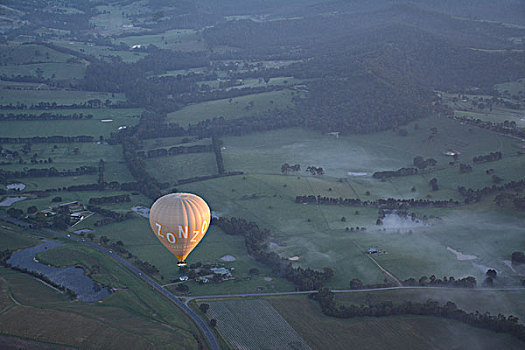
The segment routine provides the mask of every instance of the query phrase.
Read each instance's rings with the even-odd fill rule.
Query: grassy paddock
[[[185,107],[178,111],[168,114],[168,121],[180,124],[181,126],[185,127],[189,124],[196,124],[201,121],[223,116],[226,119],[234,119],[252,115],[274,109],[285,109],[291,106],[291,99],[293,91],[289,90],[281,90],[238,97],[230,99],[215,100],[192,105]],[[253,102],[253,106],[249,105]]]
[[[312,348],[346,349],[350,343],[355,348],[378,349],[417,349],[442,348],[489,349],[501,347],[509,349],[521,349],[523,343],[514,337],[474,328],[456,321],[432,317],[416,316],[403,316],[376,318],[337,319],[323,315],[317,303],[303,296],[298,297],[281,297],[268,299],[271,303],[294,329],[299,333]]]

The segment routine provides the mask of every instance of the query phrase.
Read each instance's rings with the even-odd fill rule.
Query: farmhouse
[[[379,251],[375,248],[371,248],[368,250],[368,254],[377,254],[378,252]]]

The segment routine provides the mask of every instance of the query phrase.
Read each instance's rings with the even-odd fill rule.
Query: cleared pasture
[[[185,107],[178,111],[174,112],[168,114],[168,122],[175,123],[185,127],[189,124],[196,124],[201,121],[218,117],[223,117],[226,119],[233,119],[253,115],[275,109],[285,109],[292,106],[291,98],[294,92],[290,90],[281,90],[238,97],[230,99],[225,99],[210,101],[192,105]]]
[[[113,40],[114,44],[124,43],[129,46],[138,45],[146,46],[153,45],[163,49],[168,49],[184,51],[201,51],[205,49],[204,41],[200,37],[199,32],[192,29],[174,29],[162,33],[156,34],[133,35],[125,37],[120,37]]]
[[[284,297],[272,298],[268,300],[286,320],[312,348],[348,349],[349,345],[359,349],[428,349],[432,348],[445,349],[459,348],[466,349],[492,349],[496,348],[519,349],[523,348],[523,343],[514,337],[472,327],[456,321],[432,317],[416,316],[404,316],[373,318],[340,319],[328,317],[322,314],[318,304],[304,296],[291,297]]]
[[[215,318],[219,329],[234,349],[311,349],[305,342],[267,300],[225,300],[223,301],[215,301],[209,302],[210,307],[208,313],[210,318]]]
[[[81,53],[95,56],[101,59],[109,59],[114,56],[120,57],[124,62],[128,63],[132,63],[137,61],[146,56],[146,53],[144,53],[133,51],[126,51],[118,50],[112,47],[108,46],[95,45],[91,43],[87,43],[72,41],[54,41],[55,44]]]
[[[0,57],[4,65],[23,65],[48,62],[63,63],[67,62],[70,59],[75,57],[71,55],[57,51],[42,45],[30,44],[19,45],[15,44],[10,44],[8,45],[0,45]]]
[[[12,65],[0,66],[0,75],[4,75],[8,77],[25,76],[31,76],[36,77],[41,76],[42,78],[56,80],[68,80],[75,79],[79,80],[83,78],[86,70],[86,65],[82,63],[40,63],[20,65]]]
[[[199,176],[212,175],[217,173],[217,168],[214,153],[209,152],[207,153],[183,154],[175,156],[152,158],[145,160],[146,170],[161,182],[168,182],[171,184],[175,184],[177,180],[185,179]]]

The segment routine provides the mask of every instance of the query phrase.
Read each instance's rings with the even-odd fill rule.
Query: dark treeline
[[[517,181],[512,181],[499,186],[495,185],[489,186],[484,187],[480,189],[465,188],[464,186],[459,186],[457,190],[458,190],[459,194],[464,197],[464,202],[467,204],[471,203],[478,202],[485,196],[493,194],[499,192],[511,190],[514,191],[521,190],[525,189],[525,179]]]
[[[225,119],[221,117],[210,119],[194,124],[188,126],[188,134],[199,138],[210,137],[214,134],[217,135],[227,135],[240,136],[256,132],[299,126],[303,125],[302,121],[298,115],[291,111],[280,111],[274,110],[274,111],[262,113],[257,115],[236,119]]]
[[[383,179],[383,178],[400,177],[414,175],[418,174],[418,169],[416,168],[400,168],[400,169],[393,171],[386,171],[374,172],[373,175],[374,178]]]
[[[77,176],[95,174],[97,173],[97,168],[93,166],[82,166],[73,170],[72,169],[60,171],[53,167],[50,168],[32,169],[13,171],[0,170],[0,178],[6,179],[15,178],[40,177],[54,177]]]
[[[517,126],[516,122],[506,120],[500,123],[488,121],[484,121],[480,119],[458,116],[454,116],[453,119],[470,125],[489,130],[493,131],[507,135],[525,138],[525,129]]]
[[[473,162],[476,164],[495,161],[502,159],[502,153],[498,151],[496,152],[492,152],[488,154],[484,155],[477,156],[473,157]]]
[[[37,143],[63,143],[86,142],[94,142],[94,136],[87,136],[83,135],[81,136],[50,136],[46,137],[42,136],[28,137],[16,137],[14,138],[0,137],[0,144],[9,144],[32,143],[30,144]]]
[[[222,142],[217,136],[213,135],[212,138],[212,146],[216,161],[217,169],[218,174],[221,175],[225,173],[224,161],[222,156],[221,145],[222,147]]]
[[[137,139],[126,138],[122,141],[123,151],[123,156],[128,169],[132,175],[139,184],[142,193],[149,198],[154,199],[158,198],[161,194],[161,187],[166,187],[160,183],[152,176],[148,173],[143,159],[136,154],[136,149],[138,148]]]
[[[452,276],[447,278],[446,276],[441,279],[435,277],[435,275],[431,275],[430,277],[424,276],[421,277],[417,280],[412,278],[402,281],[403,286],[421,286],[444,287],[467,288],[475,288],[477,284],[476,278],[470,276],[458,279],[456,279]]]
[[[94,115],[90,114],[77,113],[69,114],[58,114],[45,112],[43,113],[37,114],[17,113],[19,114],[9,113],[5,114],[0,112],[0,121],[29,121],[52,120],[71,120],[92,119]]]
[[[162,148],[158,149],[154,149],[146,151],[137,151],[137,156],[151,158],[157,157],[172,156],[183,154],[196,153],[207,153],[213,151],[213,145],[194,145],[192,146],[175,146],[168,149]]]
[[[99,207],[94,205],[87,205],[87,209],[100,215],[105,217],[111,220],[102,220],[95,223],[95,226],[99,226],[115,222],[120,222],[135,216],[133,212],[131,211],[124,213],[117,212]]]
[[[295,203],[302,204],[340,205],[344,206],[363,207],[367,207],[387,209],[398,209],[421,208],[441,208],[454,207],[461,204],[453,199],[445,200],[406,199],[396,199],[392,198],[384,199],[378,199],[374,201],[363,201],[359,199],[349,198],[344,198],[326,197],[310,195],[300,195],[296,197]]]
[[[41,109],[45,110],[56,109],[91,109],[114,108],[127,108],[135,106],[135,104],[123,101],[118,101],[114,102],[108,99],[104,101],[97,99],[93,99],[83,103],[74,103],[67,105],[60,105],[55,102],[40,102],[33,104],[29,105],[22,103],[11,104],[4,105],[0,105],[0,109],[28,110],[33,109]]]
[[[99,205],[116,204],[124,202],[129,202],[131,201],[130,196],[129,194],[121,194],[123,195],[119,195],[100,197],[94,197],[89,199],[89,204],[92,205]]]
[[[232,217],[234,218],[220,218],[213,221],[213,224],[218,225],[226,234],[243,236],[245,240],[245,244],[249,254],[254,257],[257,261],[271,268],[273,272],[295,284],[301,290],[311,290],[320,288],[324,283],[333,277],[333,271],[329,268],[324,268],[323,271],[318,271],[308,268],[304,269],[300,267],[294,268],[290,262],[282,258],[276,253],[268,251],[267,243],[269,236],[269,230],[265,229],[260,229],[256,223],[246,221],[245,219]]]
[[[420,156],[416,156],[413,161],[414,166],[421,170],[425,169],[430,166],[431,167],[435,166],[437,163],[437,161],[436,160],[432,158],[424,159],[424,158]]]
[[[190,178],[177,180],[177,184],[181,185],[190,183],[203,181],[222,177],[232,176],[241,175],[245,173],[241,171],[232,171],[230,172],[225,172],[221,174],[218,174],[203,176],[194,177]]]
[[[28,191],[26,192],[38,195],[40,197],[49,195],[49,193],[52,193],[64,191],[70,192],[93,191],[100,191],[104,190],[119,191],[139,191],[141,187],[139,183],[135,182],[123,183],[121,184],[115,181],[113,181],[108,183],[106,182],[102,184],[98,183],[73,185],[65,187],[59,188],[50,188],[45,190],[37,191]]]
[[[368,317],[383,317],[403,315],[415,315],[439,317],[456,320],[474,327],[486,329],[499,333],[504,333],[512,335],[525,342],[525,326],[518,323],[519,319],[511,315],[507,317],[501,314],[493,316],[488,313],[481,313],[477,311],[469,314],[465,311],[457,308],[456,304],[450,301],[443,305],[441,305],[436,301],[429,299],[425,303],[406,301],[399,303],[394,303],[391,301],[386,301],[374,304],[364,305],[346,305],[337,303],[333,292],[326,288],[322,288],[319,292],[310,295],[311,298],[318,301],[324,314],[332,317],[341,318]]]

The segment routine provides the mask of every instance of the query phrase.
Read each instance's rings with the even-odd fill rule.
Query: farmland
[[[295,349],[309,349],[308,345],[301,338],[279,314],[268,301],[262,300],[236,300],[234,301],[224,301],[210,302],[209,317],[216,319],[219,326],[220,331],[234,348],[270,348],[291,347]]]
[[[330,318],[321,314],[318,305],[305,297],[289,297],[271,298],[270,302],[296,331],[313,348],[325,346],[336,349],[346,349],[348,343],[360,348],[377,349],[389,348],[396,349],[409,348],[413,349],[446,348],[460,346],[469,349],[489,349],[501,346],[510,349],[518,349],[522,346],[520,342],[508,336],[474,328],[458,322],[438,318],[419,316],[402,316],[378,318],[365,318],[343,319]]]
[[[449,319],[415,315],[338,319],[324,315],[317,303],[303,295],[217,299],[217,295],[289,292],[322,288],[345,289],[360,283],[368,290],[336,293],[335,302],[347,305],[431,300],[452,301],[465,311],[518,316],[523,326],[524,251],[525,97],[524,5],[517,1],[442,4],[430,1],[409,4],[387,1],[351,1],[295,0],[286,2],[225,0],[200,2],[155,0],[42,2],[7,0],[0,7],[0,248],[2,257],[46,239],[60,241],[60,247],[38,253],[37,260],[55,267],[78,266],[99,284],[112,289],[112,295],[94,304],[76,300],[30,275],[0,266],[0,347],[16,340],[79,348],[209,348],[204,339],[208,326],[224,348],[365,348],[378,349],[521,348],[518,338],[472,327]],[[213,219],[205,237],[188,257],[188,266],[181,268],[151,230],[146,213],[158,197],[173,192],[190,192],[201,196],[210,206]],[[374,290],[381,287],[447,279],[448,287],[456,280],[473,276],[477,288]],[[193,323],[185,312],[151,289],[153,281],[191,305],[206,324]],[[117,255],[141,270],[130,273]],[[208,313],[197,308],[210,299]]]

